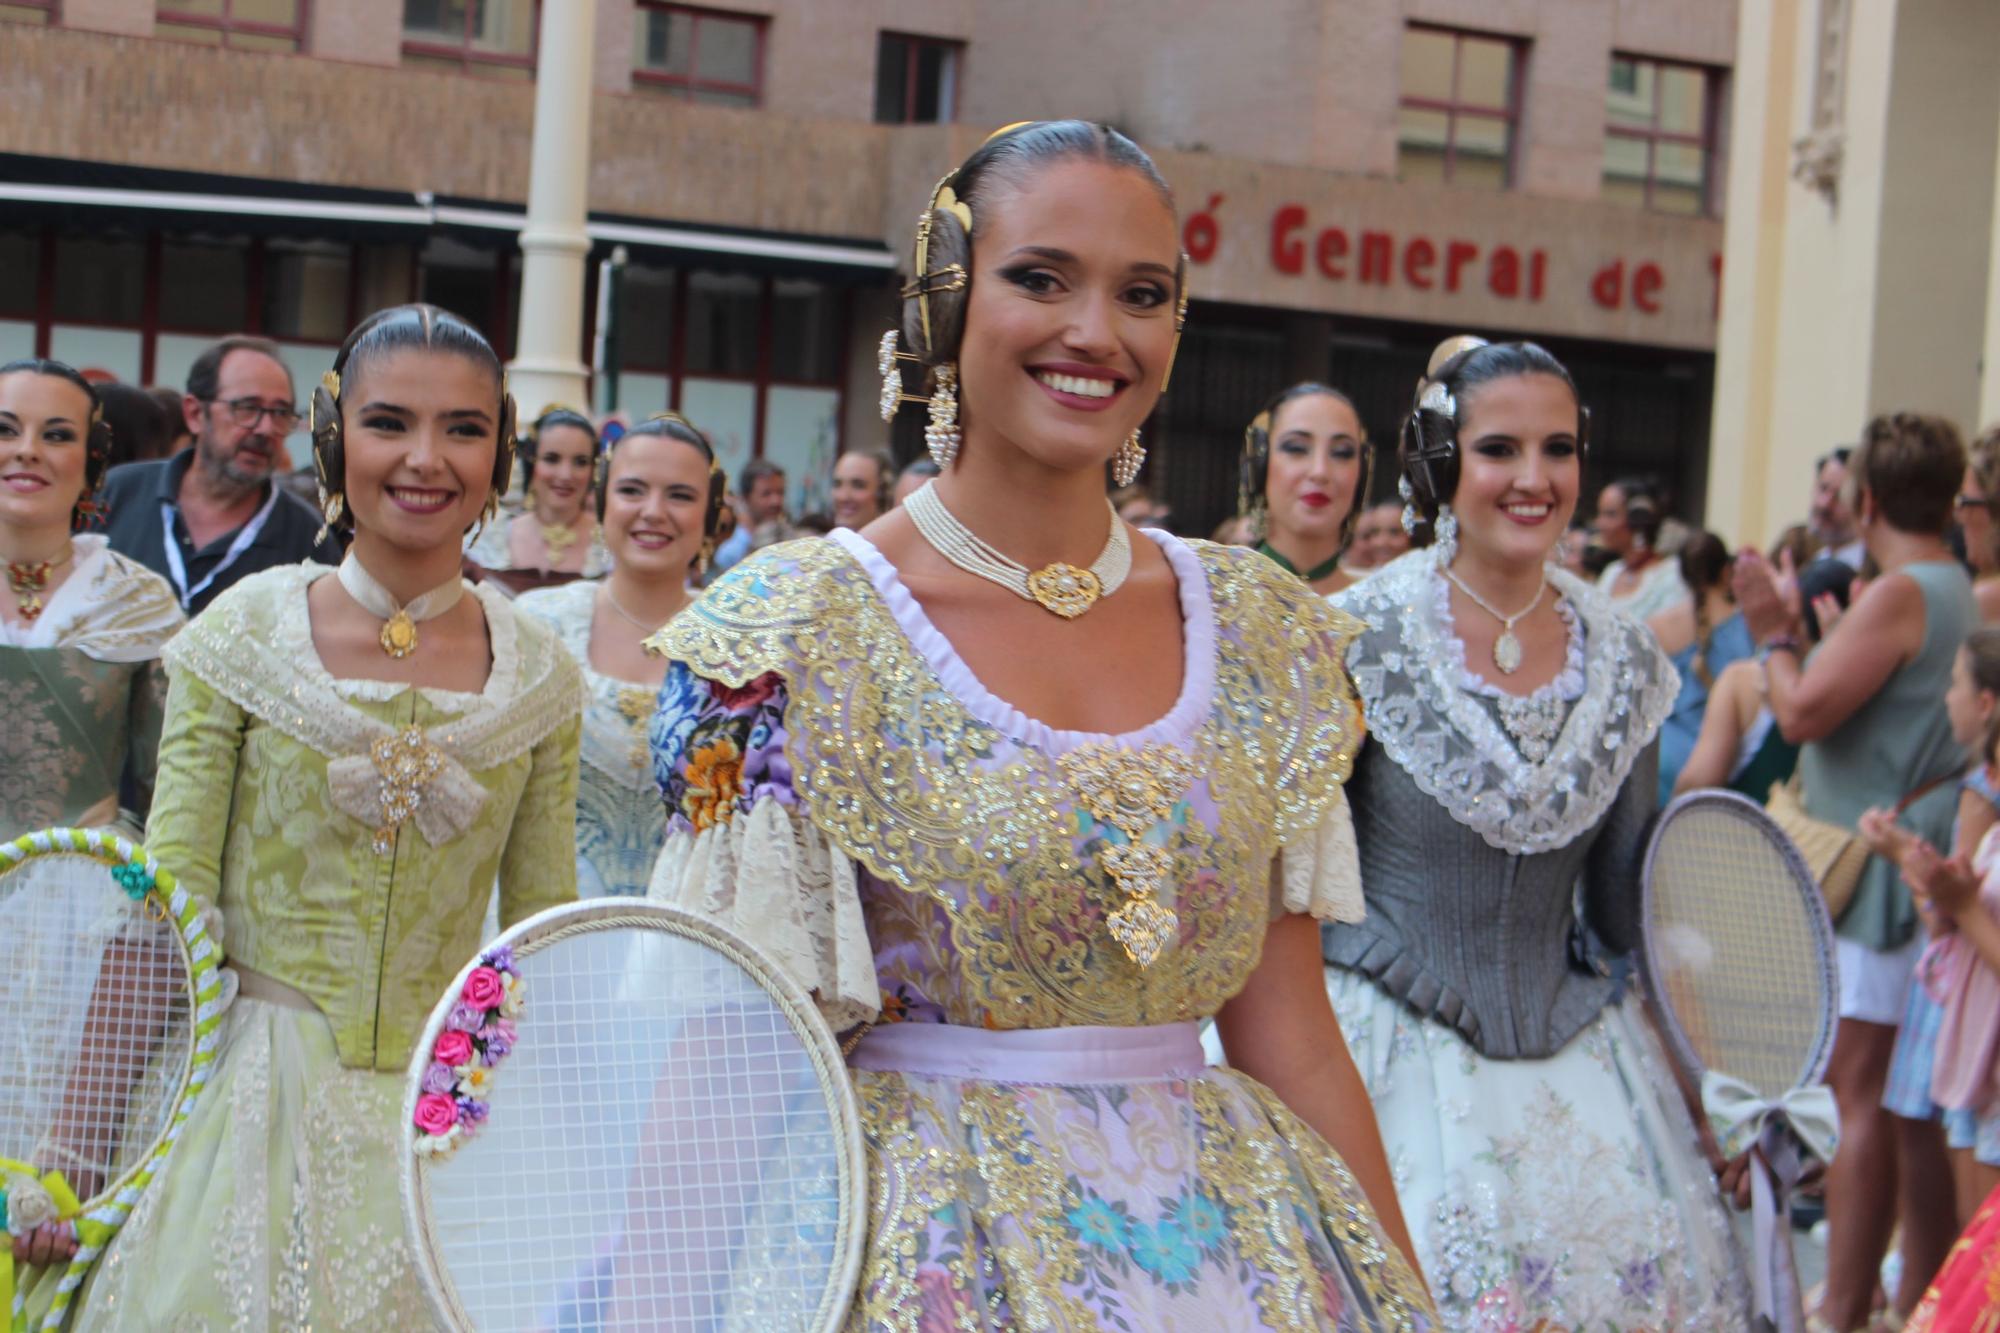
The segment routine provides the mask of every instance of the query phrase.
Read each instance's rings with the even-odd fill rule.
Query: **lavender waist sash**
[[[1003,1031],[944,1024],[898,1023],[871,1028],[847,1058],[850,1066],[859,1070],[998,1082],[1073,1085],[1177,1080],[1198,1075],[1206,1065],[1196,1022],[1138,1027],[1081,1026]]]

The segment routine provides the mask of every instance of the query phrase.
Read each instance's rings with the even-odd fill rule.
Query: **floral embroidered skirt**
[[[222,1047],[210,1082],[166,1164],[83,1288],[77,1329],[134,1330],[426,1329],[433,1326],[404,1238],[397,1168],[403,1078],[340,1065],[331,1029],[321,1014],[238,995],[224,1021]]]
[[[913,1022],[875,1029],[854,1060],[870,1166],[870,1239],[849,1329],[952,1330],[1364,1331],[1432,1329],[1428,1300],[1395,1247],[1384,1239],[1360,1189],[1330,1148],[1259,1084],[1225,1069],[1204,1069],[1194,1029],[1069,1029],[1001,1034]],[[1121,1067],[1120,1041],[1147,1043],[1164,1032],[1181,1052],[1148,1074]],[[1006,1078],[970,1075],[984,1041],[1015,1038]],[[1111,1050],[1059,1049],[1067,1034],[1096,1034]]]
[[[1746,1266],[1690,1118],[1635,997],[1608,1010],[1553,1057],[1536,1060],[1487,1060],[1446,1024],[1421,1018],[1358,972],[1328,969],[1328,989],[1351,1051],[1370,1090],[1405,1214],[1445,1328],[1456,1333],[1625,1333],[1748,1328]]]

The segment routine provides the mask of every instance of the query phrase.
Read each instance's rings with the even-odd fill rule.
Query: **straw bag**
[[[1795,844],[1824,895],[1830,917],[1837,922],[1841,918],[1855,894],[1862,873],[1872,853],[1856,832],[1809,815],[1802,806],[1799,778],[1773,785],[1766,803],[1766,812]],[[1914,802],[1957,775],[1953,773],[1924,784],[1898,801],[1892,815],[1899,816]]]

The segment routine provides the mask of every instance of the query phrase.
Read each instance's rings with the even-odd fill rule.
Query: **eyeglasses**
[[[1960,510],[1968,510],[1988,507],[1993,503],[1989,497],[1968,495],[1962,493],[1954,498],[1954,507]]]
[[[228,401],[206,400],[212,405],[219,405],[227,411],[230,420],[238,427],[253,428],[267,415],[273,427],[281,434],[290,434],[302,420],[301,415],[289,404],[270,406],[263,404],[252,398],[242,398]]]

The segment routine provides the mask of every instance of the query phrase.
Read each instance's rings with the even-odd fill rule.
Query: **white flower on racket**
[[[524,1006],[524,984],[518,974],[513,972],[502,973],[505,996],[500,1007],[502,1015],[511,1018],[518,1018]]]
[[[477,1063],[470,1063],[456,1067],[453,1071],[459,1081],[460,1095],[480,1099],[486,1098],[493,1084],[493,1075],[490,1069]]]
[[[420,1157],[439,1159],[449,1156],[457,1147],[464,1132],[459,1125],[453,1125],[441,1135],[419,1135],[415,1141],[415,1150]]]
[[[38,1180],[28,1174],[14,1173],[8,1176],[6,1192],[7,1229],[14,1237],[27,1236],[38,1227],[59,1221],[59,1209],[51,1194]]]

